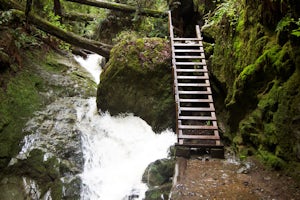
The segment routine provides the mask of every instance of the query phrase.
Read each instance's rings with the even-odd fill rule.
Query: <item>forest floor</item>
[[[187,159],[178,156],[176,166],[178,172],[173,184],[171,200],[193,200],[208,199],[253,200],[295,200],[300,199],[300,185],[291,178],[277,171],[268,169],[256,160],[250,157],[247,161],[240,163],[228,158],[223,160],[219,159],[212,159],[202,156],[195,156]]]

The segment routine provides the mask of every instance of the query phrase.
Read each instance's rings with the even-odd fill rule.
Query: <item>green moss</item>
[[[199,14],[204,15],[205,13],[206,7],[205,3],[200,1],[200,2],[197,0],[193,0],[194,10],[196,12],[201,13]]]
[[[211,62],[210,70],[226,94],[225,103],[227,109],[224,120],[228,126],[225,135],[230,134],[228,138],[232,140],[235,146],[242,154],[249,149],[260,156],[261,160],[271,167],[281,169],[289,166],[291,162],[299,162],[300,156],[299,126],[300,122],[300,97],[299,93],[300,83],[299,69],[300,51],[298,38],[291,35],[292,30],[299,30],[299,23],[292,19],[293,10],[292,6],[287,9],[285,14],[282,9],[276,13],[271,10],[280,8],[269,6],[258,1],[254,1],[250,4],[245,1],[225,1],[213,12],[213,16],[208,19],[207,23],[203,28],[203,32],[215,41],[214,50]],[[223,103],[215,107],[223,108]],[[270,5],[274,4],[270,1]]]
[[[63,186],[62,182],[58,179],[56,179],[51,186],[51,195],[52,199],[57,200],[58,200],[62,199],[63,193]]]
[[[237,25],[236,30],[238,32],[242,32],[244,30],[245,26],[245,12],[242,10],[240,13],[240,14]]]
[[[275,169],[284,169],[286,166],[286,162],[284,162],[284,161],[273,154],[268,152],[269,151],[259,150],[259,152],[258,156],[261,160],[264,163],[268,166]]]
[[[9,157],[13,155],[18,152],[19,148],[18,144],[20,139],[23,137],[22,132],[22,128],[29,117],[32,113],[40,108],[42,104],[42,100],[39,94],[38,87],[42,82],[41,78],[35,75],[30,72],[25,70],[19,73],[8,81],[6,90],[0,89],[0,115],[5,117],[1,117],[0,126],[1,133],[0,134],[0,142],[1,144],[0,157]]]
[[[244,68],[242,72],[240,73],[239,77],[241,81],[246,81],[249,76],[253,76],[254,74],[258,69],[259,65],[255,64],[252,64]]]
[[[47,58],[48,62],[44,65],[43,65],[47,71],[58,72],[64,72],[68,70],[69,68],[70,67],[62,63],[58,63],[58,62],[53,60],[52,56],[51,56]]]
[[[242,139],[241,135],[236,135],[233,140],[233,143],[239,145],[243,144],[243,137]]]
[[[235,51],[239,52],[241,49],[242,48],[243,48],[244,43],[240,38],[236,38],[234,41],[234,47]]]
[[[155,131],[170,127],[173,123],[174,119],[172,119],[174,108],[174,100],[172,92],[172,79],[170,57],[170,47],[168,41],[160,38],[141,38],[130,41],[122,41],[112,49],[111,56],[106,68],[101,75],[101,82],[98,87],[97,102],[98,107],[103,110],[107,110],[114,115],[126,112],[132,112],[141,117],[151,125]],[[115,93],[108,92],[115,91]]]

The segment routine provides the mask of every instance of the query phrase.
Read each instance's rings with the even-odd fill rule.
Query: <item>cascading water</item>
[[[82,57],[78,56],[74,56],[75,60],[83,67],[94,77],[94,81],[98,84],[100,81],[100,74],[102,70],[101,69],[100,64],[103,63],[105,59],[101,56],[97,54],[91,54],[85,59]]]
[[[176,138],[175,134],[167,130],[160,134],[155,134],[147,123],[141,119],[130,114],[124,114],[114,118],[108,113],[98,114],[95,97],[85,98],[77,96],[58,98],[42,110],[35,112],[34,116],[23,129],[25,136],[22,149],[16,157],[8,164],[11,168],[24,162],[28,169],[25,174],[30,174],[32,170],[27,166],[34,166],[38,169],[44,169],[42,178],[36,180],[36,174],[21,177],[18,185],[22,185],[21,192],[25,199],[29,198],[36,200],[42,199],[46,200],[57,199],[51,197],[58,191],[57,187],[62,187],[62,199],[103,200],[132,200],[143,199],[147,186],[141,182],[142,176],[148,164],[158,159],[167,157],[168,148],[175,142]],[[94,76],[95,82],[99,82],[101,57],[97,55],[90,55],[86,60],[76,56],[76,60]],[[54,181],[45,186],[41,184],[49,174]]]
[[[97,111],[95,98],[89,98],[85,104],[77,107],[77,124],[78,128],[82,133],[82,147],[85,161],[82,176],[83,188],[81,194],[81,199],[86,200],[127,200],[131,195],[131,199],[143,199],[147,186],[141,183],[142,175],[148,164],[158,159],[167,157],[168,148],[173,145],[176,139],[174,133],[170,131],[165,131],[160,134],[155,134],[149,125],[141,119],[130,114],[116,117],[112,117],[109,113],[102,113],[100,116]],[[94,76],[96,81],[100,71],[91,70],[98,66],[99,61],[99,57],[95,55],[91,55],[85,60],[78,57],[75,59]]]

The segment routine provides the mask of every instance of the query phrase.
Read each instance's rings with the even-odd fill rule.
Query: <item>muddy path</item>
[[[222,160],[216,159],[211,159],[199,156],[188,159],[180,157],[177,158],[177,175],[174,179],[174,182],[172,190],[171,200],[189,200],[212,199],[232,199],[253,200],[257,199],[276,200],[295,200],[300,199],[300,186],[291,178],[278,172],[267,169],[254,159],[250,159],[246,162],[242,163],[238,163],[231,159]]]

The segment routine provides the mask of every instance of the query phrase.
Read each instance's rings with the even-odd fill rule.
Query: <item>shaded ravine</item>
[[[160,134],[155,134],[149,125],[141,119],[130,114],[124,114],[117,117],[111,117],[109,113],[103,113],[99,116],[96,106],[96,97],[91,97],[86,99],[79,96],[60,98],[46,107],[43,111],[36,112],[34,117],[28,122],[24,130],[27,135],[24,139],[22,149],[17,157],[11,161],[10,166],[33,162],[33,152],[38,152],[38,155],[42,157],[40,161],[42,166],[46,168],[49,166],[53,172],[53,178],[61,183],[62,189],[62,198],[101,200],[114,200],[128,199],[131,195],[132,199],[142,199],[147,188],[147,185],[141,183],[142,176],[148,164],[158,159],[167,157],[168,149],[175,141],[175,136],[173,132],[167,130]],[[24,188],[29,188],[31,189],[24,193],[32,199],[57,199],[53,193],[52,187],[48,187],[46,192],[43,183],[39,180],[30,179],[23,177]],[[87,60],[76,57],[76,60],[84,67],[88,68],[87,71],[92,72],[97,83],[100,71],[99,62],[99,57],[95,55],[90,55]]]

